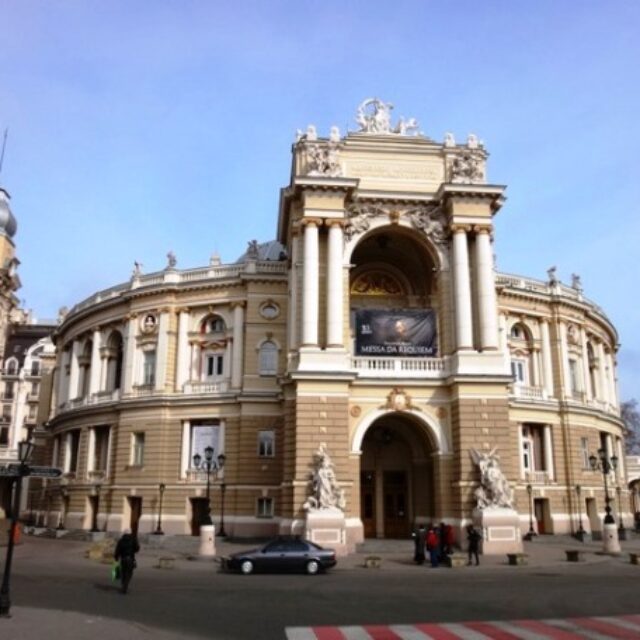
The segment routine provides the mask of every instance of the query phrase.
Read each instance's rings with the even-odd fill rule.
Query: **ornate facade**
[[[169,533],[196,534],[207,507],[207,473],[193,459],[210,445],[222,463],[210,474],[212,519],[235,537],[303,531],[317,450],[330,452],[351,542],[368,537],[405,537],[418,522],[444,521],[464,527],[476,505],[480,478],[472,456],[499,455],[505,488],[527,531],[530,507],[539,533],[575,532],[580,517],[586,529],[599,530],[605,502],[601,474],[591,471],[588,456],[602,447],[624,459],[615,373],[616,331],[602,310],[584,296],[578,279],[566,287],[551,273],[548,282],[494,272],[493,219],[503,204],[505,187],[487,182],[486,151],[475,135],[458,145],[449,133],[441,144],[422,134],[415,119],[392,123],[391,105],[370,99],[357,112],[358,131],[342,137],[336,127],[323,139],[312,125],[294,143],[291,180],[281,193],[276,242],[252,244],[238,263],[222,265],[216,257],[203,268],[180,270],[172,253],[165,271],[143,275],[137,264],[130,281],[94,295],[72,308],[56,333],[57,365],[50,419],[51,463],[64,469],[64,481],[47,484],[49,523],[88,529],[96,517],[99,529],[118,530],[131,526],[142,533],[156,529],[162,497],[162,526]],[[623,464],[612,478],[627,524],[630,520]]]

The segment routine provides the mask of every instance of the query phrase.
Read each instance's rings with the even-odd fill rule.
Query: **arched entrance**
[[[360,510],[365,538],[407,538],[417,522],[431,520],[435,517],[433,453],[437,450],[421,424],[410,414],[399,412],[389,412],[377,418],[367,429],[361,444],[360,485]]]

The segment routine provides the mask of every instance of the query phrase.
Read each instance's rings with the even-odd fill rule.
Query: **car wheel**
[[[307,574],[312,575],[314,575],[318,573],[320,568],[319,563],[315,560],[310,560],[306,565],[306,570]]]
[[[240,565],[240,569],[242,573],[242,574],[247,575],[251,574],[253,572],[254,568],[253,562],[249,560],[243,560]]]

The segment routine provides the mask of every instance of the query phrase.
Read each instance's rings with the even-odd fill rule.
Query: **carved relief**
[[[457,184],[476,184],[485,182],[484,164],[483,159],[478,153],[464,152],[462,154],[455,157],[450,166],[450,171],[449,182]]]
[[[359,133],[394,135],[399,135],[403,136],[419,134],[419,125],[415,118],[404,119],[402,117],[394,127],[391,123],[391,112],[394,107],[391,103],[386,103],[376,98],[370,98],[363,101],[358,107],[356,117],[356,121],[360,127]]]
[[[339,144],[331,139],[328,143],[307,144],[305,148],[306,154],[306,174],[310,176],[316,176],[337,177],[343,174],[342,172],[338,157],[338,152]]]
[[[414,227],[420,230],[436,244],[446,244],[448,237],[448,233],[446,227],[446,217],[439,205],[431,204],[408,210],[407,213]]]
[[[415,410],[420,410],[419,407],[415,406],[412,401],[411,396],[404,391],[403,389],[396,387],[388,394],[386,403],[379,408],[384,409],[388,409],[396,411]]]
[[[387,272],[377,271],[369,271],[358,276],[353,282],[351,286],[351,293],[358,295],[379,296],[405,294],[404,289],[400,282],[392,275]]]

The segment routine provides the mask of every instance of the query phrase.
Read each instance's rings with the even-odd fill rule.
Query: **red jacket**
[[[427,548],[429,550],[438,548],[438,536],[434,530],[430,530],[427,534],[426,540]]]

